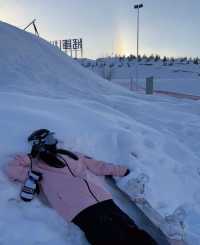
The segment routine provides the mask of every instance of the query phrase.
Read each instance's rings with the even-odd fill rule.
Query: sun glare
[[[118,55],[128,55],[130,52],[129,47],[125,33],[123,31],[119,31],[115,39],[115,43],[114,52]]]

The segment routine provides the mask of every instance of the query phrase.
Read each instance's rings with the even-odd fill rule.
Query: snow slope
[[[98,93],[112,91],[112,86],[104,84],[102,87],[102,79],[90,72],[80,67],[70,58],[56,48],[53,48],[50,44],[45,41],[14,27],[10,28],[5,23],[1,22],[0,25],[1,41],[0,72],[1,74],[0,79],[1,91],[5,91],[14,92],[18,91],[27,93],[55,97],[66,97],[66,89],[67,91],[67,95],[70,96],[75,94],[80,95],[88,95],[94,92]],[[94,80],[96,81],[95,83],[91,82]],[[117,88],[114,89],[117,93]],[[56,94],[54,92],[56,88]]]
[[[132,171],[129,176],[117,179],[118,185],[127,191],[133,196],[146,198],[150,203],[163,217],[171,215],[176,219],[184,220],[186,239],[190,244],[200,244],[200,189],[199,185],[200,175],[199,161],[200,157],[200,128],[199,123],[200,117],[199,102],[170,98],[139,95],[131,93],[102,79],[76,63],[57,49],[46,42],[7,24],[0,22],[1,39],[0,52],[0,67],[1,71],[0,84],[0,133],[1,137],[0,150],[0,188],[1,192],[0,213],[0,243],[5,245],[16,244],[36,244],[61,245],[67,244],[86,245],[87,243],[82,233],[74,225],[65,223],[54,211],[36,199],[31,203],[27,204],[20,201],[18,197],[20,185],[11,184],[4,174],[3,169],[10,156],[16,152],[27,152],[29,148],[26,141],[27,137],[33,130],[44,127],[53,130],[66,147],[85,153],[102,160],[127,165]]]

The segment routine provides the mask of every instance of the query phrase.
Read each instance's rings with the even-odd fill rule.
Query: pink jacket
[[[80,160],[74,160],[67,156],[64,156],[68,166],[61,168],[56,168],[48,166],[47,164],[40,160],[34,160],[33,166],[33,170],[40,172],[44,176],[40,184],[40,188],[51,205],[65,220],[70,221],[83,210],[88,207],[99,202],[110,199],[112,198],[111,194],[104,188],[97,176],[111,175],[116,176],[124,176],[127,169],[126,167],[118,166],[89,158],[80,153],[76,153]],[[27,155],[16,155],[15,158],[10,161],[6,168],[6,173],[11,180],[16,181],[24,182],[27,176],[30,165],[30,160]]]

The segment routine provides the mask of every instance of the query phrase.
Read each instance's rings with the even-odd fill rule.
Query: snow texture
[[[200,70],[199,68],[200,64],[197,65],[190,62],[189,64],[181,62],[177,59],[173,64],[169,62],[164,65],[163,66],[163,62],[159,61],[156,62],[153,60],[147,62],[144,58],[137,64],[136,60],[129,61],[127,57],[121,60],[118,58],[103,58],[95,61],[91,60],[81,59],[80,58],[79,63],[88,68],[94,72],[105,78],[109,79],[113,82],[127,88],[130,88],[130,84],[132,81],[133,86],[138,88],[145,87],[145,82],[147,77],[154,76],[154,86],[155,90],[158,90],[174,92],[199,96],[200,94]],[[136,85],[136,68],[138,71],[138,81]]]
[[[200,108],[200,102],[160,96],[148,96],[136,94],[108,82],[84,68],[45,41],[0,21],[0,49],[1,54],[0,59],[0,133],[1,137],[0,150],[0,191],[1,195],[0,210],[0,244],[8,245],[13,244],[44,245],[69,244],[84,245],[88,244],[82,232],[72,224],[67,224],[58,216],[56,212],[37,199],[28,204],[19,200],[19,193],[21,186],[9,182],[3,170],[11,155],[17,152],[28,152],[27,136],[34,130],[40,128],[47,128],[54,131],[65,147],[85,153],[99,159],[124,165],[131,169],[131,174],[126,177],[117,179],[118,185],[134,197],[144,197],[162,216],[184,222],[186,240],[191,244],[200,245],[200,169],[199,165],[200,157]]]

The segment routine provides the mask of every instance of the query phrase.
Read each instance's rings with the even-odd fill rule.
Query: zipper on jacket
[[[89,192],[95,200],[96,202],[100,202],[99,201],[90,188],[90,187],[88,183],[84,178],[83,180],[87,186]],[[76,177],[74,173],[73,173],[66,160],[61,156],[59,156],[65,163],[65,164],[67,167],[69,171],[73,177]]]
[[[63,160],[69,171],[73,177],[76,177],[74,173],[72,171],[67,162],[63,157],[59,155],[59,157]]]
[[[86,184],[88,189],[90,193],[97,202],[99,202],[99,201],[91,190],[89,185],[87,181],[83,179]]]

